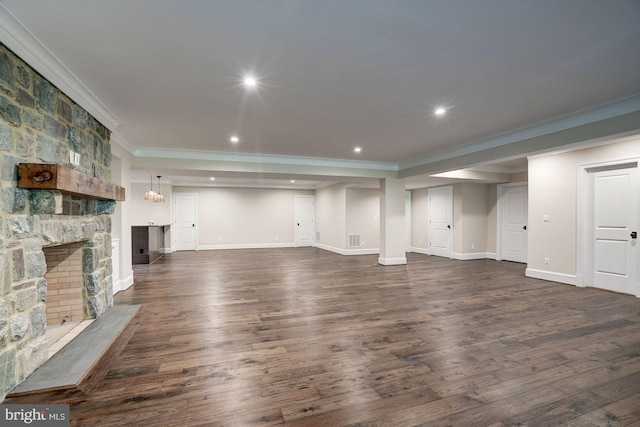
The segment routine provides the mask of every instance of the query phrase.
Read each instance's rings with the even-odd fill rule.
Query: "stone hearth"
[[[48,301],[47,267],[44,248],[77,242],[81,254],[82,317],[99,318],[112,306],[111,215],[115,208],[115,201],[66,196],[55,190],[26,190],[17,187],[18,163],[44,163],[61,165],[81,174],[109,182],[111,162],[110,132],[83,109],[0,43],[0,399],[48,359],[46,308]],[[80,153],[80,165],[71,165],[69,151]]]

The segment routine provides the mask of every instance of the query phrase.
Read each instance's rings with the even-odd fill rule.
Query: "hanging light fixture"
[[[152,175],[150,175],[150,188],[145,194],[144,199],[148,201],[155,201],[157,197],[158,192],[157,194],[153,189],[152,184]]]
[[[158,188],[158,190],[155,197],[154,202],[160,202],[164,203],[165,202],[165,198],[163,194],[160,191],[160,180],[161,176],[157,176],[158,180],[157,190]]]

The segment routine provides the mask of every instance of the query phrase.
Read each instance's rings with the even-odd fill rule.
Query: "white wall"
[[[172,223],[172,186],[161,182],[160,191],[165,197],[165,202],[162,203],[144,200],[145,193],[150,187],[149,183],[143,184],[137,183],[131,184],[131,225],[146,225],[152,220],[155,224],[164,225]],[[157,191],[157,182],[154,182],[153,189]]]
[[[456,199],[459,204],[460,215],[454,232],[458,235],[457,246],[454,238],[454,254],[459,254],[458,258],[466,259],[473,258],[486,258],[487,248],[487,223],[490,209],[489,204],[489,186],[485,184],[464,183],[454,186],[454,216]]]
[[[361,238],[361,249],[379,249],[380,225],[380,220],[379,216],[380,208],[380,192],[376,189],[354,188],[348,188],[346,191],[346,234],[360,234]]]
[[[114,292],[125,289],[133,284],[132,256],[131,251],[131,214],[133,202],[131,187],[131,166],[133,162],[133,156],[128,152],[115,143],[111,143],[112,157],[112,165],[111,178],[112,182],[125,188],[125,201],[116,202],[116,209],[112,219],[112,239],[117,239],[119,246],[119,254],[117,262],[119,263],[119,277],[112,277]]]
[[[270,247],[295,246],[295,195],[314,195],[313,191],[303,190],[234,188],[184,187],[173,187],[173,193],[195,193],[198,198],[198,213],[197,211],[199,249],[215,249],[249,247]]]
[[[412,196],[411,207],[412,211],[411,216],[411,244],[413,249],[423,253],[428,249],[428,189],[426,188],[413,190],[411,191]]]
[[[528,268],[557,274],[571,277],[576,275],[577,251],[577,179],[579,166],[588,164],[622,160],[640,157],[640,136],[628,141],[560,154],[529,159],[529,183]],[[550,215],[550,222],[543,222],[543,215]],[[544,258],[550,258],[551,262],[548,266],[544,264]]]
[[[331,250],[346,250],[346,184],[335,184],[316,190],[315,195],[315,209],[316,231],[320,239],[316,239],[316,246]]]

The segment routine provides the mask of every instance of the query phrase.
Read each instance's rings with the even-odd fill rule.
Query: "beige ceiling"
[[[594,110],[592,119],[640,93],[640,2],[636,0],[421,0],[321,0],[172,1],[168,0],[1,0],[0,4],[84,85],[116,119],[118,140],[138,157],[170,156],[176,152],[196,158],[202,153],[235,153],[259,156],[292,156],[301,166],[309,159],[417,165],[433,156],[442,157],[526,129]],[[244,73],[254,73],[260,83],[256,91],[248,91],[240,84]],[[433,108],[442,105],[450,108],[446,117],[434,117]],[[140,180],[149,172],[169,174],[141,166]],[[231,134],[239,134],[241,141],[235,146],[228,141]],[[174,170],[176,180],[194,177]],[[310,186],[322,185],[325,177],[317,177]],[[203,181],[216,170],[203,171]],[[362,153],[353,153],[354,146],[362,146]],[[254,180],[250,175],[235,180]],[[283,184],[293,178],[281,177]]]

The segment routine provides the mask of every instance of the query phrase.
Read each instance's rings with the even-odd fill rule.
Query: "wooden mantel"
[[[107,200],[125,201],[125,189],[121,186],[92,177],[61,165],[54,164],[20,163],[18,173],[18,187],[25,189],[37,189],[56,190],[73,196]]]

